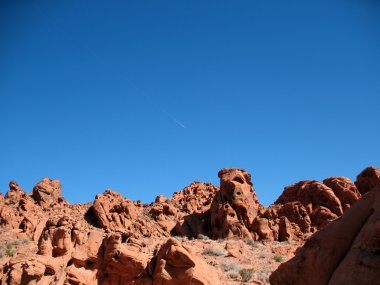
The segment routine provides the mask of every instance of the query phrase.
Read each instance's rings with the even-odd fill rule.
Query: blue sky
[[[95,195],[110,187],[133,200],[151,202],[159,193],[169,196],[196,180],[219,184],[217,173],[223,167],[243,168],[250,172],[260,200],[265,205],[272,203],[287,185],[306,179],[322,179],[332,176],[346,176],[353,180],[361,170],[370,165],[380,166],[379,146],[380,68],[380,2],[367,0],[314,1],[77,1],[5,1],[0,3],[0,121],[1,129],[0,152],[0,191],[7,192],[9,180],[16,180],[28,193],[43,176],[61,180],[65,198],[72,202],[93,201]]]

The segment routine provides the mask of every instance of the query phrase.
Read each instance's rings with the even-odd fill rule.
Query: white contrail
[[[169,113],[163,110],[162,111],[176,123],[181,127],[185,129],[186,129],[186,126],[184,125],[177,119]]]
[[[129,82],[130,85],[135,88],[136,91],[146,98],[149,103],[164,114],[168,117],[174,122],[181,127],[181,128],[186,129],[186,126],[170,113],[156,103],[155,103],[153,99],[148,95],[140,88],[135,85],[130,79],[126,77],[125,79]]]

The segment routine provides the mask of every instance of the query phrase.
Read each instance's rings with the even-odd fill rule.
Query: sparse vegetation
[[[227,251],[225,249],[217,247],[210,247],[212,248],[208,248],[204,249],[203,253],[204,255],[219,256],[223,256],[227,255]]]
[[[273,257],[276,262],[282,262],[283,260],[283,256],[278,254],[275,254],[277,255],[273,255],[275,256]]]
[[[202,234],[198,234],[197,239],[200,240],[208,240],[211,239],[207,236]]]
[[[12,257],[14,254],[13,250],[13,246],[12,243],[8,243],[6,246],[6,254],[8,257]]]
[[[29,244],[29,240],[27,239],[23,239],[22,242],[22,244],[27,245]]]
[[[220,266],[223,271],[226,272],[233,271],[238,272],[242,269],[239,263],[238,263],[234,261],[224,261],[226,262],[221,262]]]
[[[0,260],[3,256],[3,254],[0,250]]]
[[[229,273],[228,271],[228,276],[232,279],[238,279],[239,275],[239,272],[237,271],[230,271]]]
[[[185,240],[187,240],[189,239],[185,236],[173,236],[173,238],[174,238],[181,242]]]
[[[247,282],[250,281],[253,275],[254,270],[252,269],[254,268],[244,268],[246,269],[242,269],[239,271],[241,278],[243,282]]]
[[[257,248],[257,245],[253,239],[249,238],[244,238],[243,240],[245,243],[253,248]]]
[[[257,273],[257,279],[262,282],[267,283],[269,283],[269,272],[266,270],[262,270],[258,272]]]
[[[267,255],[265,253],[261,253],[259,256],[259,258],[263,259],[267,258]]]

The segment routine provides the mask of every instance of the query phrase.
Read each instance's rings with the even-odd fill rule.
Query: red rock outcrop
[[[256,234],[256,239],[264,239],[284,241],[284,240],[305,239],[311,234],[322,228],[340,216],[357,201],[360,199],[361,195],[354,184],[348,178],[342,177],[331,177],[323,181],[323,183],[316,181],[301,181],[285,188],[283,192],[273,205],[267,208],[264,213],[258,216],[253,223],[252,229]]]
[[[209,210],[213,199],[215,195],[219,188],[210,183],[194,182],[187,186],[181,191],[174,193],[172,198],[169,199],[170,203],[179,209],[180,212],[184,212],[186,214],[199,213],[203,213]]]
[[[323,180],[323,184],[324,184],[331,189],[332,189],[337,198],[340,200],[342,207],[343,211],[347,210],[349,207],[361,198],[361,194],[356,187],[354,183],[351,182],[348,178],[344,177],[332,177],[327,179]]]
[[[196,257],[192,249],[182,244],[175,239],[171,238],[164,244],[163,244],[157,254],[155,262],[156,264],[153,276],[153,285],[172,285],[181,284],[196,285],[200,284],[207,285],[215,285],[219,283],[216,277],[213,273],[213,271],[208,271],[209,267]]]
[[[355,184],[360,193],[363,195],[369,191],[380,182],[380,170],[375,167],[371,166],[366,168],[357,176],[355,183]]]
[[[195,182],[168,198],[159,195],[154,202],[148,205],[132,201],[111,190],[107,190],[102,194],[97,195],[93,203],[69,205],[61,196],[61,182],[44,177],[34,188],[30,196],[15,182],[9,183],[9,190],[4,197],[0,195],[0,236],[6,234],[33,241],[38,250],[11,254],[0,260],[0,284],[26,285],[31,284],[51,284],[160,285],[180,284],[187,285],[203,285],[218,284],[217,272],[207,264],[203,263],[192,249],[170,236],[177,235],[196,237],[201,234],[217,239],[234,237],[276,241],[303,240],[318,232],[308,240],[298,259],[282,266],[272,277],[274,281],[279,280],[285,284],[302,284],[285,282],[282,271],[295,277],[301,271],[319,274],[318,284],[335,284],[346,283],[342,272],[348,269],[360,275],[367,274],[368,284],[374,281],[369,268],[377,270],[379,245],[378,241],[379,207],[379,190],[369,191],[379,181],[378,170],[372,167],[363,171],[354,184],[344,177],[332,177],[321,183],[317,181],[302,181],[287,187],[275,203],[266,209],[259,203],[249,174],[243,170],[231,168],[222,169],[219,173],[220,188],[208,183]],[[229,257],[234,258],[243,253],[247,245],[241,240],[239,247],[228,241],[225,248]],[[316,272],[312,272],[310,263],[322,266]],[[299,280],[306,280],[307,276],[302,273]],[[323,283],[326,279],[336,283]],[[328,262],[323,263],[323,258],[329,258]],[[366,193],[361,200],[361,193]]]
[[[130,199],[125,198],[120,194],[108,189],[102,195],[98,194],[95,198],[93,206],[93,211],[98,222],[100,226],[104,229],[109,229],[113,230],[122,229],[127,229],[131,226],[132,222],[136,219],[140,212],[140,208],[139,210]]]
[[[341,284],[352,285],[356,284],[367,285],[380,284],[379,274],[380,270],[380,182],[375,187],[366,194],[362,198],[345,212],[342,217],[334,221],[310,237],[302,248],[297,252],[295,257],[280,266],[270,277],[270,283],[273,285],[281,284],[282,285],[286,284],[335,285]]]
[[[210,210],[211,204],[219,188],[209,183],[194,182],[179,192],[175,192],[172,197],[166,201],[178,209],[178,217],[174,231],[175,234],[190,237],[196,237],[200,234],[210,236]]]
[[[243,170],[232,168],[224,168],[218,174],[220,181],[220,190],[216,193],[211,206],[211,234],[213,239],[230,237],[235,236],[253,238],[250,230],[253,222],[257,215],[262,213],[264,208],[258,201],[255,190],[253,190],[250,174]]]
[[[39,205],[44,206],[50,206],[54,203],[58,203],[61,196],[61,184],[59,180],[54,180],[47,178],[43,178],[39,183],[34,186],[32,194],[33,198],[36,200]]]

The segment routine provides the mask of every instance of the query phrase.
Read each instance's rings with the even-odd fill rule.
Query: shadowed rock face
[[[200,234],[210,236],[210,209],[212,201],[219,188],[210,183],[194,182],[180,191],[174,193],[172,198],[168,199],[166,202],[178,209],[177,217],[178,218],[175,223],[175,228],[173,228],[173,233],[182,236],[186,236],[190,238],[195,238]]]
[[[357,177],[355,184],[360,193],[363,195],[369,191],[374,187],[377,185],[380,180],[380,170],[372,166],[370,166],[363,170]]]
[[[234,236],[245,237],[252,237],[250,231],[252,223],[256,216],[263,211],[264,207],[259,203],[255,192],[252,188],[251,176],[244,170],[232,168],[224,168],[218,174],[220,181],[220,191],[217,192],[211,206],[211,225],[212,237],[216,239]]]
[[[356,203],[345,212],[342,217],[334,221],[310,237],[302,248],[297,252],[295,257],[280,266],[270,277],[270,283],[273,285],[287,284],[334,285],[342,284],[351,285],[362,284],[360,285],[380,284],[379,274],[380,268],[380,182],[373,189],[369,191]]]

